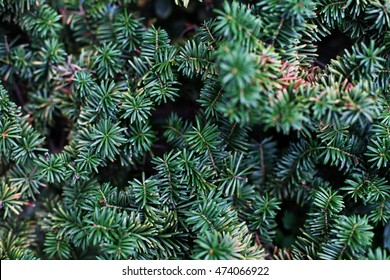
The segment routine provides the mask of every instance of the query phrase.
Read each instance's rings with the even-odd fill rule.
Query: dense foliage
[[[158,27],[159,18],[144,9],[151,0],[0,0],[0,202],[0,259],[260,259],[389,259],[390,239],[390,0],[316,0],[215,1],[214,15],[200,24],[191,26],[173,38],[164,28]],[[335,31],[352,43],[326,65],[318,60],[319,46]],[[210,9],[214,1],[175,1],[192,9]],[[157,13],[162,19],[167,1],[156,1]],[[186,10],[169,3],[166,9]]]

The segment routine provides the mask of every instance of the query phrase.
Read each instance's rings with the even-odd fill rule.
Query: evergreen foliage
[[[390,241],[390,57],[390,2],[386,0],[341,1],[315,0],[298,0],[226,1],[215,7],[215,16],[203,22],[194,32],[173,40],[166,30],[152,24],[140,11],[145,1],[85,0],[0,0],[0,259],[7,259],[314,259],[389,259]],[[335,30],[341,32],[353,43],[325,66],[318,62],[318,45]],[[186,7],[193,1],[174,1]]]

